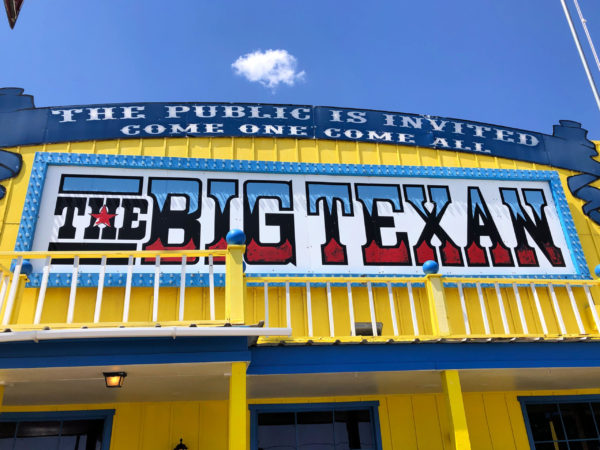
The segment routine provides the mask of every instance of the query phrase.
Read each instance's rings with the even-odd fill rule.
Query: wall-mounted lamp
[[[104,372],[103,374],[105,378],[106,388],[119,388],[123,386],[124,379],[128,374],[125,372]]]
[[[180,443],[173,449],[176,450],[187,450],[188,448],[184,443],[183,445],[182,438],[180,438]]]

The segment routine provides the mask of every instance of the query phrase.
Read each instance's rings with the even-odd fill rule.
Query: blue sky
[[[161,101],[216,101],[286,103],[367,108],[455,117],[549,133],[560,118],[580,121],[594,139],[600,139],[600,117],[558,0],[443,0],[347,1],[238,0],[224,1],[192,0],[106,0],[98,1],[60,0],[44,1],[26,0],[14,31],[2,17],[0,23],[0,86],[20,86],[35,97],[37,107],[93,103]],[[240,57],[256,50],[282,49],[297,60],[296,72],[305,72],[294,83],[270,88],[235,73],[232,64]],[[593,37],[600,47],[600,1],[579,0]]]

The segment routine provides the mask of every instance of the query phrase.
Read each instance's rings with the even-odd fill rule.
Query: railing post
[[[452,444],[452,448],[458,450],[470,450],[471,448],[461,387],[460,382],[459,374],[457,370],[443,370],[441,374],[444,395],[448,409],[451,428],[450,432]]]
[[[246,383],[246,378],[247,362],[232,362],[231,367],[231,373],[229,387],[229,414],[228,419],[229,423],[228,432],[228,450],[247,450],[247,406]]]
[[[429,317],[433,336],[446,336],[450,334],[449,323],[447,313],[444,289],[441,275],[437,273],[439,266],[435,261],[428,261],[423,264],[423,270],[426,275],[425,280],[428,302]]]
[[[244,324],[244,318],[245,290],[243,257],[245,250],[245,236],[242,230],[233,229],[229,231],[226,237],[227,243],[227,252],[225,260],[226,264],[225,289],[225,313],[227,323]]]

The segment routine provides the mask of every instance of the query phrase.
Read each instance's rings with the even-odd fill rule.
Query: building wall
[[[110,450],[161,450],[173,448],[181,436],[189,449],[207,449],[214,450],[227,449],[227,401],[206,401],[201,402],[124,403],[85,405],[63,405],[3,407],[2,412],[46,411],[97,409],[115,409]],[[380,428],[383,450],[437,450],[450,449],[450,427],[447,408],[442,394],[401,395],[270,399],[251,400],[250,403],[262,404],[379,401]],[[493,450],[530,449],[522,413],[517,397],[531,395],[581,395],[600,394],[600,389],[588,390],[486,392],[475,392],[463,393],[472,448],[476,450]]]
[[[8,251],[13,249],[21,217],[33,159],[36,152],[62,152],[251,160],[323,163],[410,165],[538,170],[555,170],[559,173],[575,224],[591,271],[600,261],[600,229],[581,212],[583,202],[571,195],[565,181],[573,172],[534,164],[474,154],[392,145],[328,141],[256,138],[168,138],[132,140],[85,142],[9,148],[23,155],[24,168],[18,176],[5,182],[7,196],[0,204],[0,250]],[[68,288],[53,288],[48,290],[42,320],[46,324],[65,322],[68,302]],[[133,291],[130,320],[136,322],[149,322],[151,317],[152,288],[137,288]],[[106,288],[101,318],[101,322],[120,322],[122,315],[122,300],[125,288]],[[292,288],[292,321],[295,336],[307,336],[307,319],[304,304],[305,292],[304,288]],[[328,321],[318,319],[327,315],[327,303],[325,289],[313,289],[314,335],[329,336]],[[78,292],[74,321],[80,323],[92,322],[96,292],[94,288],[82,288]],[[178,288],[161,288],[158,321],[175,321],[177,317]],[[334,288],[333,304],[336,330],[342,330],[337,334],[349,334],[349,320],[346,296],[342,288]],[[246,323],[255,323],[264,318],[264,294],[262,288],[250,288],[246,307]],[[209,319],[209,304],[207,288],[187,288],[195,290],[192,294],[197,301],[187,306],[186,319]],[[272,288],[270,295],[270,326],[285,326],[285,293],[283,288]],[[15,309],[18,313],[17,323],[32,324],[38,289],[26,289]],[[391,322],[387,292],[384,288],[375,289],[375,306],[378,319],[384,322],[384,334],[390,334]],[[482,333],[483,329],[476,290],[466,288],[466,299],[473,334]],[[501,333],[501,324],[494,289],[484,289],[493,333]],[[522,298],[531,333],[541,333],[530,291],[522,290]],[[557,288],[558,298],[568,330],[576,333],[576,323],[564,288]],[[448,308],[454,321],[451,329],[460,331],[463,327],[458,294],[454,290],[448,294]],[[400,334],[412,334],[408,303],[399,297],[397,315],[400,319]],[[367,292],[355,293],[356,321],[370,321]],[[428,334],[427,306],[423,293],[416,290],[416,300],[421,334]],[[507,300],[508,317],[511,330],[519,329],[511,290],[505,289],[502,294]],[[539,291],[545,318],[554,317],[550,300],[546,292]],[[223,315],[223,289],[216,288],[216,307],[217,319]],[[587,304],[584,292],[575,292],[580,311],[584,312]],[[553,320],[547,319],[550,333],[558,333],[558,324]],[[591,321],[584,313],[585,328],[590,329]],[[406,295],[403,289],[395,295]]]

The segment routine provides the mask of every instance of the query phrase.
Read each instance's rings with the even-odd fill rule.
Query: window
[[[537,450],[593,450],[600,449],[600,396],[556,396],[552,397],[519,397],[524,415],[531,447]]]
[[[105,450],[109,449],[110,434],[112,423],[113,410],[105,411],[80,411],[29,413],[8,413],[0,414],[0,450]]]
[[[251,405],[252,417],[252,450],[381,450],[377,410],[378,402],[361,402],[359,403],[310,404]]]

